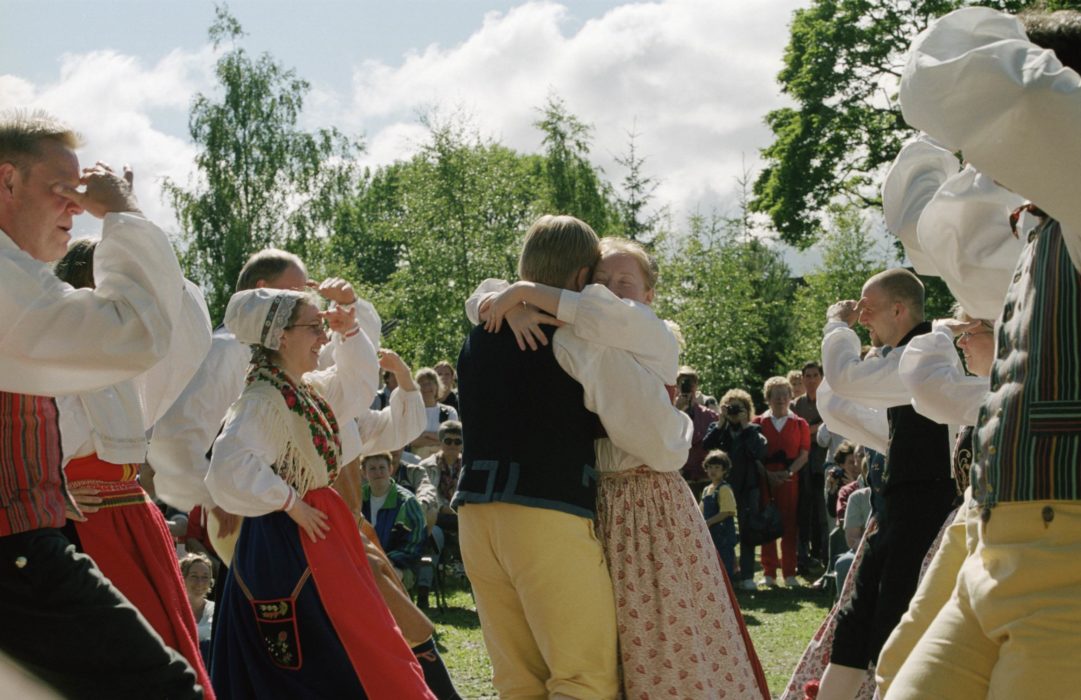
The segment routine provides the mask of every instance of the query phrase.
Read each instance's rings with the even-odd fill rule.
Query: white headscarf
[[[228,330],[233,333],[239,342],[272,350],[278,349],[283,332],[288,325],[297,302],[305,298],[304,294],[296,291],[260,288],[238,292],[233,295],[228,303],[224,319],[224,323]]]

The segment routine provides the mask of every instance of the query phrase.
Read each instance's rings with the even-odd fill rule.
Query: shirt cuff
[[[559,302],[556,316],[558,320],[562,321],[567,324],[573,325],[575,322],[581,294],[570,290],[561,290]]]

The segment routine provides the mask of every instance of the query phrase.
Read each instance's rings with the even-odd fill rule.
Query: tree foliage
[[[216,48],[228,44],[214,68],[222,93],[218,98],[198,93],[191,107],[188,130],[200,150],[196,158],[197,174],[186,187],[168,180],[164,185],[165,196],[177,212],[186,246],[181,256],[190,276],[204,285],[214,320],[220,319],[244,261],[251,253],[269,246],[284,247],[306,258],[316,256],[343,195],[351,191],[356,178],[354,161],[361,144],[332,128],[307,133],[297,126],[309,84],[266,54],[254,59],[238,43],[243,35],[239,22],[223,7],[218,7],[209,34]]]
[[[877,247],[859,210],[853,207],[836,210],[829,229],[822,240],[822,264],[816,271],[804,277],[802,285],[796,290],[791,308],[792,328],[788,349],[781,356],[784,367],[797,368],[807,361],[820,359],[822,335],[828,307],[839,300],[858,299],[862,296],[862,288],[867,279],[887,267],[887,252]],[[866,331],[856,325],[857,331],[867,343]]]
[[[880,206],[879,182],[884,166],[891,162],[912,131],[904,124],[895,96],[905,54],[913,38],[933,19],[969,2],[962,0],[813,0],[810,7],[795,12],[782,70],[778,76],[782,89],[796,104],[770,112],[765,120],[775,136],[772,144],[761,151],[766,163],[755,182],[752,209],[768,214],[783,241],[805,249],[823,234],[831,205]],[[987,0],[976,3],[1014,12],[1027,4],[1022,0]]]

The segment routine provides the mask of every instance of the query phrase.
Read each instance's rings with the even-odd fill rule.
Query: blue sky
[[[248,33],[243,45],[253,53],[267,51],[312,84],[303,119],[306,126],[332,125],[365,138],[365,164],[377,165],[409,156],[426,137],[416,114],[432,107],[467,114],[477,131],[526,152],[540,148],[540,138],[531,124],[549,92],[562,96],[570,110],[595,127],[594,159],[617,183],[624,173],[614,160],[625,150],[628,131],[636,128],[649,173],[661,181],[657,196],[679,220],[694,211],[731,210],[740,171],[758,165],[758,150],[771,141],[762,117],[785,102],[776,81],[793,11],[809,0],[661,0],[639,3],[592,0],[585,2],[503,2],[475,0],[399,0],[395,2],[236,0],[228,5]],[[137,173],[137,191],[147,213],[174,231],[177,225],[160,198],[160,181],[166,176],[185,182],[191,176],[194,147],[187,136],[187,109],[195,92],[213,92],[213,51],[206,36],[214,5],[206,0],[0,0],[0,107],[39,106],[59,114],[86,135],[83,161],[131,162]]]

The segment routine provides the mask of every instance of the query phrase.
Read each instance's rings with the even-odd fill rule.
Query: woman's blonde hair
[[[659,271],[658,265],[651,255],[638,243],[632,240],[620,237],[605,237],[600,240],[601,259],[611,255],[622,254],[630,255],[635,259],[643,273],[647,290],[655,289],[658,281]]]
[[[749,393],[741,389],[729,389],[721,398],[718,405],[722,407],[726,405],[731,401],[736,401],[742,404],[747,412],[748,416],[754,416],[754,408],[752,399]]]
[[[787,378],[782,376],[774,376],[766,380],[763,389],[763,396],[767,402],[768,401],[773,390],[779,388],[783,388],[787,390],[790,396],[794,393],[791,385]]]

